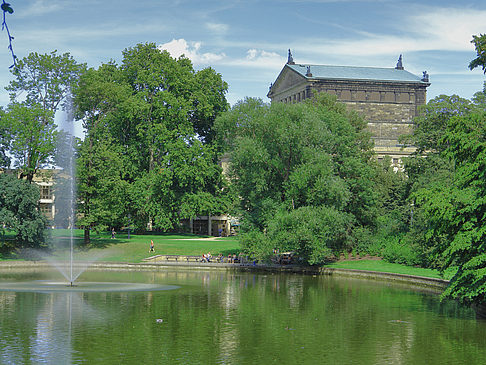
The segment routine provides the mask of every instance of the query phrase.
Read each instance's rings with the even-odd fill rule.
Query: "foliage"
[[[328,206],[324,205],[320,206],[305,206],[289,211],[279,211],[275,216],[268,224],[267,236],[272,244],[271,246],[279,248],[280,252],[285,252],[292,251],[311,265],[320,263],[342,251],[350,241],[350,232],[354,222],[354,217],[351,215]]]
[[[57,134],[52,112],[43,109],[39,104],[28,105],[15,102],[10,104],[0,122],[0,129],[4,130],[8,136],[8,141],[5,145],[14,162],[14,167],[18,168],[20,172],[20,178],[26,177],[27,181],[31,182],[35,173],[44,165],[52,161],[53,154],[55,150]]]
[[[484,112],[473,112],[467,115],[452,117],[441,141],[447,147],[442,154],[454,162],[453,181],[449,184],[437,184],[419,189],[415,195],[417,200],[422,206],[429,225],[426,235],[427,240],[434,240],[438,237],[444,237],[440,241],[435,243],[435,251],[442,259],[442,269],[459,265],[459,269],[444,294],[466,301],[479,303],[485,301],[486,281],[485,269],[486,251],[485,243],[486,239],[484,221],[486,214],[486,116]]]
[[[470,42],[474,44],[477,54],[477,58],[476,58],[470,62],[469,67],[471,70],[479,66],[481,66],[484,73],[486,73],[486,34],[481,34],[479,35],[475,35],[473,36],[473,40]]]
[[[405,264],[411,266],[418,265],[422,263],[420,252],[417,251],[414,246],[403,240],[401,240],[399,235],[395,235],[394,237],[389,237],[387,242],[383,249],[382,254],[383,259],[391,263]]]
[[[344,105],[337,103],[334,97],[323,94],[311,100],[297,104],[287,104],[279,103],[268,105],[257,99],[246,99],[216,120],[219,142],[231,155],[231,181],[240,199],[240,214],[242,218],[243,232],[266,232],[267,238],[260,243],[267,251],[273,247],[282,250],[294,250],[309,263],[316,263],[335,252],[348,248],[353,225],[374,225],[378,211],[378,198],[373,189],[373,180],[376,176],[376,169],[370,161],[371,147],[369,136],[364,130],[366,123],[355,114],[347,112]],[[251,254],[265,255],[260,248],[245,246]]]
[[[4,115],[3,110],[0,109],[0,169],[5,169],[9,167],[11,162],[11,159],[7,152],[8,151],[8,147],[10,143],[10,138],[8,130],[9,126],[4,124]]]
[[[77,222],[78,226],[91,228],[97,231],[105,230],[110,227],[120,227],[128,225],[127,217],[123,216],[130,201],[127,200],[128,183],[122,180],[124,166],[121,158],[120,147],[114,144],[109,135],[105,135],[93,143],[94,136],[87,135],[78,151],[77,162],[78,190],[77,199],[83,203],[77,205],[80,216]],[[95,143],[95,148],[90,148]]]
[[[38,187],[34,184],[30,184],[23,180],[19,180],[15,176],[4,173],[0,175],[0,226],[2,231],[9,230],[15,231],[15,248],[36,247],[42,247],[45,243],[44,229],[47,223],[46,219],[39,210],[38,204],[40,196]]]
[[[402,200],[402,221],[407,224],[397,227],[401,234],[400,242],[396,245],[392,234],[388,240],[390,247],[386,249],[394,254],[386,257],[395,257],[394,260],[413,261],[421,265],[438,268],[444,268],[444,257],[437,252],[439,246],[447,245],[448,237],[437,232],[433,235],[429,234],[430,224],[428,215],[424,210],[423,201],[420,197],[425,190],[441,189],[454,184],[454,176],[456,168],[456,161],[444,152],[450,148],[449,142],[443,138],[453,119],[466,117],[479,108],[476,104],[455,95],[450,96],[440,95],[427,103],[421,110],[415,121],[416,122],[413,135],[409,139],[417,148],[417,152],[405,161],[405,169],[407,176],[405,194]],[[404,256],[399,258],[400,251]]]
[[[149,222],[156,230],[178,229],[181,219],[199,215],[216,214],[227,210],[230,202],[226,185],[217,162],[218,156],[216,148],[209,143],[213,140],[212,124],[216,116],[228,107],[225,97],[227,85],[215,71],[209,68],[195,72],[188,58],[173,59],[167,51],[161,51],[153,44],[139,44],[123,51],[123,60],[119,66],[112,62],[102,65],[97,69],[90,69],[83,75],[74,91],[77,114],[83,121],[87,136],[80,148],[80,164],[78,168],[84,173],[80,187],[82,209],[86,217],[81,222],[85,228],[100,226],[126,224],[128,216],[139,229],[144,229]],[[113,201],[107,201],[107,195],[101,192],[112,188],[116,196]],[[99,167],[111,173],[108,181],[99,171]]]
[[[59,55],[54,51],[49,54],[30,53],[28,57],[19,60],[17,66],[10,71],[15,77],[6,88],[10,93],[11,102],[4,114],[0,123],[0,130],[7,131],[10,142],[3,147],[12,155],[15,167],[19,169],[21,178],[26,178],[30,183],[38,169],[52,161],[56,145],[57,137],[56,127],[54,123],[54,115],[65,102],[70,89],[84,70],[85,65],[76,63],[74,59],[67,53]],[[20,103],[16,98],[21,95],[24,100]]]
[[[450,119],[457,115],[466,115],[474,109],[474,105],[468,100],[455,95],[450,96],[444,95],[439,95],[430,101],[420,109],[418,116],[414,120],[415,124],[413,134],[410,138],[413,145],[417,147],[417,153],[421,154],[425,152],[439,152],[445,148],[440,142],[443,133]]]
[[[66,97],[70,92],[71,87],[76,83],[80,75],[84,72],[86,65],[77,63],[69,53],[58,55],[56,50],[48,54],[39,54],[36,52],[32,52],[26,57],[18,61],[17,65],[11,71],[15,79],[11,81],[6,90],[10,91],[10,97],[12,102],[16,100],[18,95],[25,92],[25,104],[29,106],[39,104],[44,111],[50,111],[54,114],[61,106],[65,107]]]

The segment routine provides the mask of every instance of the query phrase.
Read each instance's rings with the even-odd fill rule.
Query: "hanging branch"
[[[12,55],[13,61],[13,63],[9,68],[16,66],[16,61],[17,57],[14,53],[12,45],[12,41],[14,38],[10,33],[8,26],[6,22],[6,13],[12,14],[14,12],[12,8],[9,3],[6,3],[5,0],[1,0],[4,1],[0,7],[3,11],[3,15],[2,32],[4,29],[8,32],[7,33],[9,40],[9,44],[8,48],[10,51]]]

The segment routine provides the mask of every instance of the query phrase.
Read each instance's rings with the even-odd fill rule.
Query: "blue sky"
[[[9,0],[15,13],[7,16],[7,23],[14,38],[13,47],[18,57],[22,58],[33,52],[46,53],[56,49],[61,53],[70,52],[76,60],[94,68],[112,59],[120,63],[122,50],[140,43],[153,42],[177,56],[183,53],[191,59],[196,69],[212,66],[229,85],[228,100],[232,105],[246,96],[259,97],[266,101],[269,84],[274,81],[287,59],[287,50],[291,48],[296,63],[388,67],[394,67],[400,53],[406,70],[419,75],[426,70],[430,75],[431,85],[428,90],[428,99],[441,94],[456,94],[468,98],[481,89],[486,78],[480,70],[470,71],[467,66],[476,54],[470,42],[473,34],[486,33],[486,4],[485,0],[463,1],[325,0],[215,1],[172,0],[168,1],[80,0]],[[12,79],[8,67],[11,63],[6,32],[1,32],[0,40],[4,50],[0,55],[0,81],[0,105],[8,104],[8,94],[2,89]]]

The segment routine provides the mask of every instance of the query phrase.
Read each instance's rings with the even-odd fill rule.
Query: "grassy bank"
[[[74,230],[74,243],[77,248],[75,254],[75,260],[94,260],[109,262],[126,262],[135,263],[140,262],[144,259],[155,254],[180,255],[200,255],[210,252],[214,257],[220,253],[226,256],[230,254],[238,254],[240,250],[240,245],[237,237],[225,237],[219,238],[186,234],[147,234],[143,235],[131,234],[129,240],[127,232],[118,232],[115,239],[111,239],[111,233],[105,232],[99,234],[93,233],[91,237],[91,243],[89,247],[83,247],[83,230]],[[325,265],[326,267],[394,273],[436,278],[450,279],[454,272],[450,271],[441,276],[438,270],[413,267],[391,263],[380,260],[363,260],[356,260],[340,261]],[[58,247],[69,247],[70,230],[50,230],[51,242],[55,242]],[[155,253],[149,252],[150,240],[154,241]],[[60,256],[64,253],[58,252],[54,255]]]
[[[83,231],[79,230],[74,230],[74,241],[77,248],[75,254],[75,260],[90,260],[95,258],[99,261],[116,262],[130,262],[135,263],[140,262],[144,259],[155,254],[180,255],[200,255],[210,252],[214,256],[220,253],[226,256],[229,254],[238,254],[240,250],[239,241],[234,237],[223,237],[219,238],[199,236],[188,234],[163,234],[143,235],[131,234],[129,240],[126,232],[117,233],[115,239],[111,239],[111,234],[108,232],[99,234],[93,233],[91,236],[91,243],[89,247],[83,247]],[[69,231],[65,230],[51,230],[52,240],[58,246],[69,247]],[[155,252],[149,252],[150,244],[152,239],[155,247]]]
[[[443,277],[438,270],[417,267],[413,267],[394,263],[390,263],[382,260],[352,260],[348,261],[341,261],[325,265],[326,267],[337,268],[361,270],[383,272],[402,274],[443,279],[449,280],[453,275],[452,271],[444,273]]]

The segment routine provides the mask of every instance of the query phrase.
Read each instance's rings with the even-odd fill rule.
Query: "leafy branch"
[[[6,22],[6,15],[7,13],[11,14],[14,12],[10,4],[5,2],[5,0],[2,0],[3,2],[0,7],[3,12],[3,16],[2,31],[5,29],[7,33],[9,40],[9,44],[8,48],[10,51],[12,55],[13,60],[13,64],[8,68],[13,68],[16,64],[17,57],[14,53],[12,45],[12,41],[14,38],[10,33],[8,26]]]

